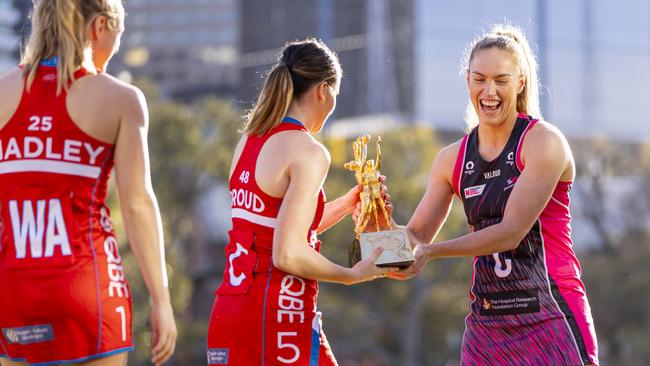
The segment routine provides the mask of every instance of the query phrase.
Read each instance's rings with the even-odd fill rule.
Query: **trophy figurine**
[[[355,229],[356,239],[351,252],[351,263],[369,257],[376,247],[383,247],[384,251],[377,260],[376,265],[382,267],[397,267],[404,268],[409,266],[414,260],[412,250],[405,229],[396,228],[391,219],[381,192],[381,183],[379,179],[381,160],[380,137],[377,138],[376,151],[376,160],[367,159],[368,151],[367,147],[371,137],[365,134],[356,139],[353,143],[354,160],[344,164],[345,168],[355,173],[355,178],[362,188],[360,194],[361,212],[357,220]],[[358,241],[360,256],[355,247]],[[373,218],[374,225],[367,226]],[[379,219],[383,219],[383,228]]]

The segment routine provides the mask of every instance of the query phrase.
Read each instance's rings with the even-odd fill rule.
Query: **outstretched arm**
[[[432,165],[429,177],[429,182],[425,193],[417,207],[407,226],[410,235],[415,244],[431,243],[441,228],[448,215],[453,197],[452,178],[454,164],[458,152],[459,144],[456,143],[441,150]]]
[[[427,244],[432,242],[445,221],[450,210],[453,197],[453,189],[451,184],[454,165],[460,143],[456,143],[441,150],[432,165],[427,188],[414,214],[406,227],[410,242],[415,249],[416,261],[408,268],[402,271],[391,274],[390,277],[403,280],[410,278],[419,273],[429,259],[418,260],[418,254],[421,250],[422,244]]]
[[[318,195],[329,167],[329,156],[324,148],[318,144],[305,142],[304,146],[299,147],[303,154],[297,155],[289,164],[289,172],[290,182],[282,202],[277,220],[277,226],[274,232],[273,245],[273,264],[280,269],[289,273],[302,277],[316,280],[349,284],[365,281],[384,276],[393,269],[378,268],[374,263],[380,252],[375,253],[373,257],[360,262],[352,268],[346,268],[333,263],[309,246],[306,242],[306,236],[316,209]]]
[[[346,216],[354,212],[356,204],[359,200],[359,195],[361,188],[360,184],[352,188],[345,194],[332,201],[326,203],[325,206],[322,220],[318,228],[318,232],[319,234],[325,231],[337,223]]]
[[[544,123],[539,123],[529,132],[524,144],[523,155],[526,166],[515,185],[506,205],[503,220],[499,223],[456,239],[424,246],[422,256],[428,259],[439,257],[487,255],[516,248],[538,218],[550,199],[557,184],[563,175],[572,174],[573,159],[568,144],[560,132],[553,127]]]

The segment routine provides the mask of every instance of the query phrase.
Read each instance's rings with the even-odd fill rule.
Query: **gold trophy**
[[[376,265],[382,267],[394,267],[407,268],[414,260],[411,246],[405,229],[396,228],[389,215],[382,195],[379,169],[381,162],[380,136],[377,138],[376,151],[376,161],[367,159],[368,151],[367,147],[371,137],[365,133],[353,142],[354,160],[344,164],[345,168],[355,173],[355,178],[362,188],[360,194],[361,212],[357,220],[355,229],[356,239],[350,251],[350,264],[369,257],[376,247],[383,247],[384,251],[377,260]],[[370,219],[374,219],[374,225],[368,226]],[[384,226],[380,225],[380,218],[384,220]]]

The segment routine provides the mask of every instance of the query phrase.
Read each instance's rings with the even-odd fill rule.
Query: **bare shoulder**
[[[312,136],[303,132],[301,139],[304,141],[305,151],[309,152],[309,156],[313,156],[323,162],[327,163],[328,166],[331,162],[331,156],[329,152],[326,147]]]
[[[268,142],[275,145],[281,151],[283,156],[287,157],[290,163],[294,163],[316,164],[320,166],[329,166],[331,159],[329,152],[323,145],[312,136],[301,131],[290,130],[278,133],[271,138]]]
[[[440,150],[434,162],[433,167],[433,172],[451,182],[454,168],[462,143],[463,137],[455,142],[444,147]]]
[[[102,73],[89,77],[86,82],[89,87],[101,97],[104,101],[110,105],[119,106],[126,112],[137,112],[147,105],[145,99],[143,92],[137,87],[108,74]]]
[[[459,153],[463,140],[462,138],[442,148],[438,154],[438,158],[443,160],[447,162],[451,161],[453,163],[456,159]]]
[[[527,162],[535,160],[545,162],[546,166],[557,166],[563,169],[560,180],[565,181],[569,181],[573,180],[575,173],[575,165],[573,155],[567,140],[563,133],[554,125],[546,121],[540,121],[529,131],[525,139],[522,147],[521,158],[525,166]]]
[[[23,73],[22,69],[16,67],[0,75],[0,83],[3,87],[0,92],[5,92],[4,88],[14,86],[19,86],[22,90],[23,78]]]
[[[18,107],[22,95],[23,85],[23,74],[20,68],[16,67],[0,76],[0,124],[4,124],[11,117]]]
[[[524,141],[524,150],[533,148],[537,151],[544,151],[548,149],[556,149],[560,148],[563,149],[568,148],[568,143],[565,136],[563,134],[555,125],[547,121],[539,121],[529,131]]]
[[[141,93],[141,91],[135,86],[119,79],[109,74],[104,73],[100,73],[92,76],[89,80],[108,90],[112,93],[118,93],[126,95],[136,93]]]

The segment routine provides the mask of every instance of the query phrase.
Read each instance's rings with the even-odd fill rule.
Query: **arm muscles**
[[[344,197],[340,197],[332,201],[326,203],[324,209],[323,218],[318,228],[318,232],[319,234],[325,231],[337,223],[343,218],[348,215],[352,213],[344,202]]]
[[[318,146],[312,145],[307,147],[313,151],[308,154],[315,157],[308,159],[299,156],[289,164],[289,171],[290,181],[279,212],[273,242],[273,262],[276,267],[295,275],[306,278],[331,282],[349,283],[350,277],[350,271],[330,261],[306,244],[306,235],[309,231],[316,208],[318,194],[326,175],[329,163],[326,153]]]
[[[425,193],[407,226],[409,233],[415,240],[417,244],[422,243],[431,243],[437,234],[448,215],[453,197],[453,190],[451,184],[451,176],[457,152],[453,145],[441,150],[432,165],[429,182]]]
[[[154,302],[163,301],[168,301],[167,278],[165,262],[161,218],[151,183],[147,142],[148,119],[146,103],[140,91],[129,91],[130,95],[125,95],[125,110],[122,115],[115,150],[115,157],[116,179],[126,229],[133,252],[139,264],[144,279]]]
[[[524,152],[531,151],[526,157],[526,168],[520,176],[507,202],[503,219],[500,223],[455,239],[430,246],[431,256],[435,257],[448,256],[468,256],[487,255],[516,248],[535,222],[550,199],[554,189],[566,167],[568,159],[568,147],[565,141],[557,133],[546,130],[541,130],[529,133]]]

